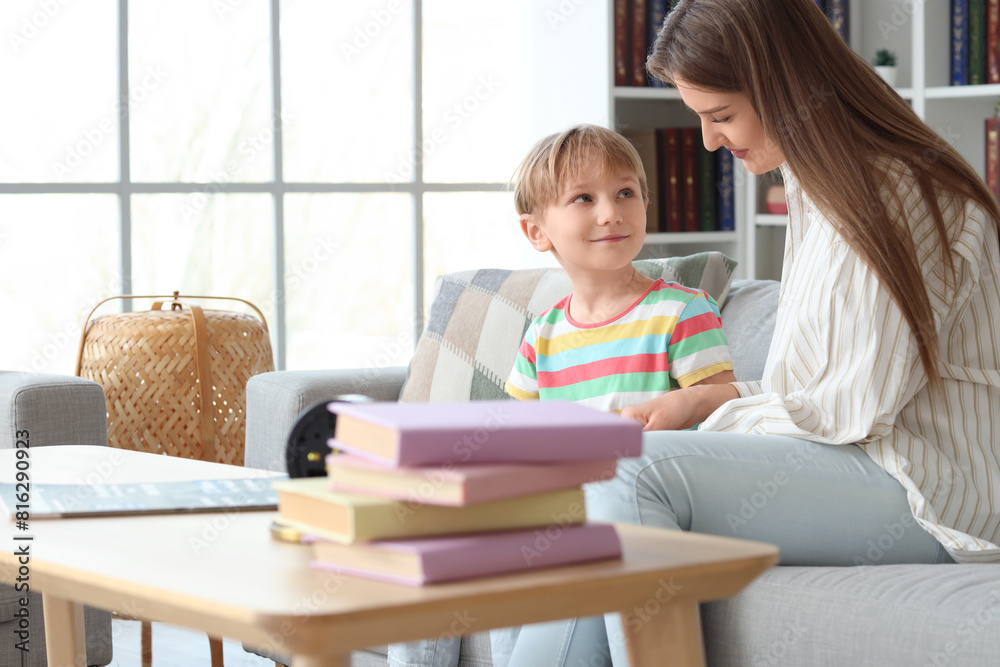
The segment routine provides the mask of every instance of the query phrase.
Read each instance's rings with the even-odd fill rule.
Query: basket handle
[[[178,290],[171,295],[119,295],[106,298],[97,303],[87,316],[83,325],[78,350],[77,361],[74,374],[80,377],[85,340],[90,321],[94,314],[101,306],[110,301],[121,299],[171,299],[171,308],[173,309],[175,305],[179,308],[181,304]],[[237,297],[201,296],[185,296],[186,299],[209,299],[238,301],[252,308],[261,320],[265,333],[269,333],[265,317],[260,309],[248,300]],[[160,310],[163,302],[156,302],[153,309]]]

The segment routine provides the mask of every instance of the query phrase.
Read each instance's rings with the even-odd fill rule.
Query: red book
[[[615,475],[616,460],[574,461],[562,463],[510,464],[498,463],[454,466],[392,467],[347,454],[331,454],[326,460],[327,477],[330,490],[366,494],[381,497],[435,505],[459,506],[579,486],[586,483],[610,479]]]
[[[663,150],[664,159],[663,182],[664,197],[666,204],[664,211],[667,224],[665,232],[682,232],[682,182],[681,171],[680,128],[665,128]]]
[[[552,526],[527,530],[469,534],[446,537],[389,540],[347,545],[318,539],[312,542],[313,558],[312,565],[317,568],[407,585],[421,585],[593,561],[621,558],[621,545],[613,524],[591,523],[565,526]]]
[[[1000,201],[1000,120],[996,116],[985,119],[986,160],[985,169],[985,180],[990,190],[996,198]]]
[[[698,178],[699,174],[697,149],[700,135],[697,128],[687,127],[681,129],[682,156],[683,204],[682,225],[683,231],[688,232],[699,231],[699,211]]]
[[[388,465],[399,466],[497,462],[549,462],[611,459],[641,455],[642,427],[638,422],[570,401],[532,401],[499,400],[453,403],[408,403],[386,402],[357,403],[333,402],[327,408],[337,415],[334,437],[330,446]]]
[[[631,46],[632,69],[631,86],[644,87],[648,85],[645,66],[647,51],[647,0],[633,0],[631,4],[632,17]]]
[[[614,28],[615,86],[629,86],[632,79],[631,64],[632,60],[631,41],[631,21],[632,15],[631,2],[627,0],[614,0]]]
[[[1000,0],[986,0],[986,84],[1000,83]]]

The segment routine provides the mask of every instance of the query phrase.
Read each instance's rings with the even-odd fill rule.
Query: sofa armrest
[[[31,446],[79,444],[107,446],[107,410],[103,388],[95,382],[74,376],[6,371],[0,371],[0,448],[11,448],[15,446],[18,431],[28,431]]]
[[[396,401],[406,377],[407,367],[386,367],[388,368],[309,371],[279,371],[260,374],[250,378],[247,387],[245,466],[276,471],[285,472],[285,450],[289,433],[301,412],[315,403],[341,394],[362,394],[379,401]]]

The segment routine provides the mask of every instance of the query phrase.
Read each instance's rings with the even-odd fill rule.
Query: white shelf
[[[924,97],[927,99],[970,99],[986,97],[1000,97],[1000,84],[985,84],[981,85],[947,86],[930,87],[925,89]]]
[[[615,86],[612,91],[614,97],[621,100],[638,99],[665,100],[681,100],[680,95],[676,88],[638,87],[627,87]]]
[[[645,242],[647,245],[652,244],[695,244],[737,242],[739,239],[736,231],[715,231],[711,232],[685,232],[663,233],[653,233],[647,234]]]
[[[780,227],[787,226],[788,222],[788,216],[785,214],[759,214],[755,216],[755,224],[758,226],[767,226]]]

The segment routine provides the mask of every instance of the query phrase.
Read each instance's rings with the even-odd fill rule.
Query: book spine
[[[647,0],[648,4],[647,19],[647,53],[651,50],[669,9],[669,4],[668,0]],[[649,85],[652,87],[665,87],[665,83],[654,77],[649,77]]]
[[[698,173],[697,144],[699,134],[697,128],[686,127],[681,129],[682,151],[683,200],[683,213],[682,217],[683,231],[688,232],[698,231],[699,219]]]
[[[637,87],[647,87],[647,80],[645,64],[647,51],[647,0],[633,0],[631,8],[632,13],[631,44],[631,64],[632,76],[631,85]]]
[[[682,232],[682,217],[681,213],[682,205],[681,157],[680,148],[680,128],[664,128],[664,155],[667,209],[666,207],[667,232]]]
[[[951,0],[951,40],[950,85],[966,85],[968,81],[968,0]]]
[[[986,147],[985,180],[994,197],[1000,200],[1000,118],[992,117],[985,120],[985,137]]]
[[[631,3],[627,0],[614,0],[614,44],[615,66],[615,86],[628,86],[631,80],[631,73],[630,69],[631,59],[630,43],[631,29],[629,18]]]
[[[835,29],[845,42],[849,42],[849,0],[828,0],[828,15]]]
[[[968,11],[969,46],[968,51],[968,76],[970,85],[977,85],[985,83],[985,66],[986,56],[985,52],[986,30],[986,18],[984,0],[969,0]]]
[[[716,162],[715,155],[706,149],[702,141],[698,144],[698,159],[699,179],[698,188],[700,204],[699,211],[699,231],[714,231],[718,229],[716,188],[717,178]]]
[[[1000,83],[1000,0],[986,0],[986,83]]]
[[[735,204],[734,181],[734,159],[731,153],[725,149],[717,150],[718,158],[718,163],[717,167],[719,176],[718,185],[718,208],[719,226],[721,230],[730,231],[735,230]]]
[[[657,224],[657,232],[667,232],[668,192],[666,170],[666,130],[658,127],[655,131],[656,148],[657,176],[656,184],[657,188],[658,215]]]

